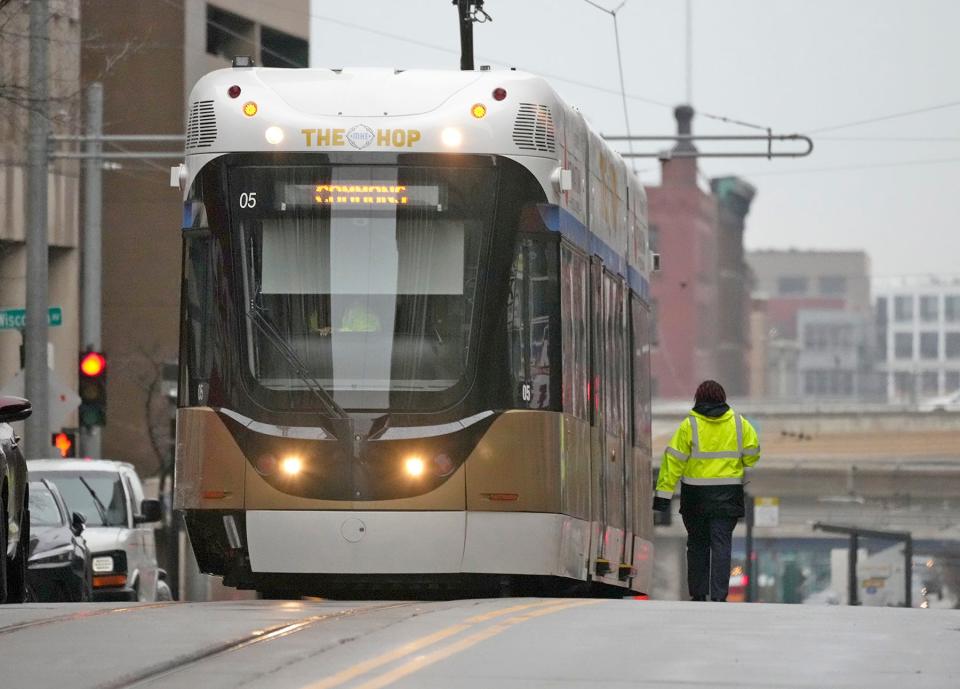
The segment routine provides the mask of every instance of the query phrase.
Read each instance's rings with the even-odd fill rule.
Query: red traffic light
[[[80,361],[80,369],[83,374],[89,377],[96,377],[103,373],[106,366],[106,360],[102,353],[96,352],[87,352],[82,357]]]

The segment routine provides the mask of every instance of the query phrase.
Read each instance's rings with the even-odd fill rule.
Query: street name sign
[[[0,329],[24,329],[26,326],[26,310],[22,308],[6,308],[0,310]],[[57,306],[48,308],[48,326],[53,327],[61,326],[63,320],[61,307]]]

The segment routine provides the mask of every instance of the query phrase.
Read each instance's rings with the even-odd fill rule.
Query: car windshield
[[[51,492],[42,482],[31,482],[29,493],[30,524],[34,527],[54,527],[63,525],[63,519],[58,506]]]
[[[126,498],[119,473],[102,471],[76,472],[59,471],[40,476],[55,482],[69,510],[82,513],[86,519],[86,527],[108,526],[119,527],[128,527]]]

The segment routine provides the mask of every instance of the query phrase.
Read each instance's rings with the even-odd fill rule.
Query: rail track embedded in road
[[[104,608],[78,611],[73,613],[35,620],[31,620],[0,627],[0,635],[8,634],[33,628],[52,624],[83,620],[94,617],[126,613],[156,608],[184,604],[174,601],[137,605],[112,608]]]
[[[189,668],[203,661],[251,646],[279,639],[304,630],[318,623],[341,619],[371,612],[416,605],[417,601],[350,608],[330,613],[317,614],[262,629],[257,629],[242,637],[218,644],[214,644],[185,655],[153,665],[144,669],[121,677],[115,680],[98,685],[97,689],[130,689],[141,686]]]

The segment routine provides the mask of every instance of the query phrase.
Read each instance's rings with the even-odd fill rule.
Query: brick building
[[[749,389],[749,349],[750,313],[749,270],[744,259],[743,236],[745,219],[755,191],[751,185],[735,177],[718,178],[711,183],[712,193],[700,187],[696,158],[673,158],[662,163],[662,180],[660,186],[647,188],[652,249],[662,255],[662,267],[651,282],[657,332],[652,360],[655,396],[667,399],[686,399],[691,397],[698,383],[705,378],[717,378],[733,395],[746,395]],[[690,134],[694,110],[683,104],[675,109],[679,135]],[[674,152],[688,152],[697,150],[689,141],[681,141],[674,148]]]

